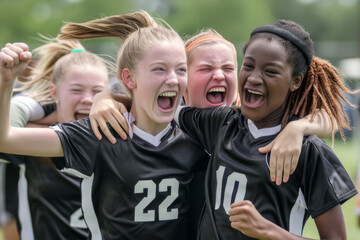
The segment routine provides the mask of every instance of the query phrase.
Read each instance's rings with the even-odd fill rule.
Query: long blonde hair
[[[143,57],[149,46],[160,42],[161,41],[179,41],[184,44],[178,33],[169,27],[166,27],[156,21],[145,11],[139,11],[131,13],[101,18],[83,23],[68,23],[63,26],[60,34],[57,38],[62,39],[83,39],[105,37],[120,37],[123,41],[118,53],[116,69],[118,79],[122,80],[121,73],[123,69],[127,68],[131,72],[135,72],[137,64]],[[131,92],[121,80],[122,89],[128,96],[132,96]],[[162,22],[166,25],[165,21]]]

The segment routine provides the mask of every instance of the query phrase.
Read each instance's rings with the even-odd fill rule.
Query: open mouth
[[[226,95],[226,91],[225,87],[213,87],[215,88],[211,88],[206,95],[206,97],[207,101],[213,105],[221,105],[224,103]]]
[[[258,107],[264,102],[265,98],[261,92],[256,91],[248,89],[243,92],[245,92],[244,97],[244,102],[247,106],[252,107]]]
[[[75,115],[75,119],[78,120],[84,118],[89,117],[89,115],[90,111],[88,110],[80,110],[76,112]]]
[[[173,110],[174,108],[175,101],[177,94],[177,93],[173,91],[171,92],[166,92],[162,93],[158,96],[157,103],[162,112],[169,112]]]

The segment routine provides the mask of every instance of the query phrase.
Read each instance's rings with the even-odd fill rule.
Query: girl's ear
[[[128,88],[131,89],[131,90],[136,88],[136,84],[135,80],[132,75],[130,71],[128,71],[130,70],[126,68],[122,70],[121,75],[123,81]]]
[[[57,92],[56,85],[52,83],[52,85],[51,83],[49,87],[50,89],[50,93],[51,97],[57,101],[58,100],[57,97]]]
[[[188,88],[186,88],[184,92],[183,97],[185,104],[189,104],[189,103],[188,94],[189,96],[188,92]]]
[[[290,87],[290,91],[293,92],[291,91],[295,91],[301,86],[303,79],[303,75],[297,75],[299,76],[295,76],[292,80]]]

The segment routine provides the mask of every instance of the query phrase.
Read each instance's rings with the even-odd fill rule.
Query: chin
[[[166,124],[170,122],[174,119],[174,113],[170,114],[172,115],[164,116],[158,116],[156,119],[157,122],[161,124]]]
[[[243,116],[253,121],[257,119],[254,117],[254,112],[250,109],[251,110],[247,109],[246,108],[246,107],[241,106],[241,112]]]

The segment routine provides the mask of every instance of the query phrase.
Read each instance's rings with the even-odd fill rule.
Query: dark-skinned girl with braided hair
[[[62,157],[53,160],[57,168],[82,178],[81,185],[81,204],[84,218],[89,230],[89,239],[190,239],[188,218],[190,199],[188,190],[194,171],[206,167],[208,156],[200,145],[182,132],[173,120],[177,106],[180,102],[186,87],[187,77],[186,72],[187,68],[184,42],[174,30],[156,22],[150,15],[143,11],[97,19],[80,24],[67,23],[62,29],[59,39],[67,39],[72,36],[82,39],[101,37],[120,37],[123,41],[118,51],[117,76],[123,84],[123,89],[131,96],[132,106],[127,116],[127,123],[131,133],[126,141],[120,141],[115,145],[105,139],[99,142],[91,129],[91,124],[88,118],[66,123],[54,125],[52,129],[44,128],[12,128],[9,123],[9,109],[13,86],[15,79],[26,67],[31,58],[28,46],[23,43],[7,44],[0,53],[0,152],[28,155]]]
[[[268,155],[257,154],[256,149],[272,140],[287,125],[292,124],[291,120],[315,113],[315,109],[324,109],[336,123],[343,138],[343,129],[349,129],[349,121],[344,111],[342,101],[353,107],[343,96],[343,92],[350,94],[358,93],[349,90],[343,85],[341,72],[327,61],[313,55],[314,51],[313,44],[309,34],[299,25],[291,21],[283,20],[270,25],[260,26],[252,31],[250,39],[243,48],[244,58],[239,75],[239,90],[242,105],[241,109],[222,109],[201,111],[196,109],[184,109],[180,114],[180,122],[183,129],[195,138],[199,139],[208,150],[212,152],[212,159],[208,169],[206,185],[207,193],[206,197],[207,207],[202,218],[200,230],[200,239],[301,239],[303,226],[310,215],[314,219],[321,239],[346,239],[346,229],[341,204],[357,193],[352,181],[339,160],[330,147],[318,137],[311,135],[304,138],[300,157],[297,168],[288,181],[280,186],[276,186],[268,180]],[[276,223],[276,227],[268,227],[270,223]],[[208,139],[217,139],[211,143]]]
[[[211,155],[205,182],[206,207],[201,218],[198,235],[200,239],[303,239],[302,233],[306,220],[311,216],[315,221],[321,239],[346,239],[346,229],[341,204],[357,193],[351,179],[332,149],[322,140],[316,136],[310,135],[303,138],[301,153],[297,167],[288,181],[279,186],[270,180],[269,162],[270,154],[262,154],[257,149],[268,144],[286,127],[293,125],[295,120],[309,115],[314,117],[320,108],[327,113],[344,138],[343,129],[349,129],[349,120],[345,113],[342,101],[351,106],[355,107],[345,99],[343,93],[352,94],[359,93],[348,90],[343,84],[341,72],[327,61],[315,56],[313,42],[309,34],[299,25],[289,20],[283,20],[256,28],[252,31],[250,39],[243,48],[244,58],[239,74],[239,92],[242,108],[235,107],[201,108],[183,107],[177,116],[180,128],[198,141]]]

